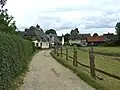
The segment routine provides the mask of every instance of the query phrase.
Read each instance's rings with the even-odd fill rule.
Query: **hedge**
[[[32,42],[28,41],[23,39],[18,36],[9,34],[3,33],[0,32],[0,90],[8,90],[8,88],[10,88],[14,82],[14,79],[18,76],[19,76],[27,69],[30,59],[30,58],[32,55],[34,51]]]

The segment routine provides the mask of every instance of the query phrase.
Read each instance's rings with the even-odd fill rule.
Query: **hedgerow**
[[[0,90],[7,90],[11,87],[13,83],[15,78],[20,75],[27,69],[29,61],[30,61],[30,57],[31,57],[34,51],[32,42],[28,41],[23,39],[18,36],[9,34],[3,33],[0,32]]]

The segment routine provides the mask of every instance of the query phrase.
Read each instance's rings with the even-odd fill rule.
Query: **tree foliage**
[[[65,41],[67,42],[69,39],[70,34],[66,33],[64,36]]]
[[[15,31],[17,28],[15,24],[15,21],[13,21],[13,16],[8,15],[7,11],[9,10],[1,8],[0,11],[0,31],[2,31],[8,33],[17,33]],[[3,7],[5,5],[6,1],[6,0],[4,2],[4,0],[0,2]],[[4,5],[2,5],[2,4],[3,4]]]
[[[93,36],[100,36],[96,33],[94,33]]]
[[[18,83],[16,83],[15,78],[16,78],[22,74],[28,67],[29,62],[31,54],[32,55],[34,51],[34,49],[32,43],[32,42],[22,39],[18,36],[17,35],[13,35],[6,33],[4,33],[0,32],[0,53],[1,51],[0,56],[1,54],[0,59],[0,90],[16,90],[14,89],[13,88],[14,85],[16,87]]]
[[[116,27],[115,25],[116,32],[118,36],[118,37],[120,41],[120,22],[117,22]]]
[[[6,3],[7,0],[0,0],[0,5],[2,9]]]
[[[57,35],[56,31],[54,29],[50,29],[46,31],[45,34],[51,34],[49,33],[53,34],[56,34]]]

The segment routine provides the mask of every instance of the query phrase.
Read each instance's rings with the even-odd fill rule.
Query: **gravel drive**
[[[52,57],[49,53],[50,53],[50,50],[46,50],[44,51],[39,51],[33,58],[33,59],[30,64],[29,68],[30,72],[27,73],[25,78],[24,79],[24,83],[21,87],[20,90],[96,90],[94,89],[83,81],[78,77],[71,71],[60,64],[53,58]]]

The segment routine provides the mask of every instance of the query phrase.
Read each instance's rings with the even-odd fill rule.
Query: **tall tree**
[[[56,31],[54,29],[50,29],[46,31],[45,34],[51,34],[49,33],[53,34],[56,34],[57,35]]]
[[[7,0],[0,0],[0,5],[2,9],[6,3]]]
[[[69,39],[70,34],[66,33],[64,36],[65,41],[68,41]]]
[[[15,24],[15,21],[13,21],[13,16],[8,15],[7,11],[9,10],[3,8],[7,1],[8,0],[0,0],[0,31],[2,31],[12,33],[16,33],[16,31],[15,31],[17,28]]]
[[[9,15],[8,15],[7,11],[9,11],[7,9],[3,9],[1,10],[0,11],[0,30],[5,32],[14,33],[17,28],[15,24],[15,21],[13,21],[13,17]]]
[[[94,33],[93,36],[100,36],[96,33]]]
[[[116,32],[118,36],[119,41],[120,39],[120,22],[117,22],[116,27],[115,25]]]
[[[0,0],[0,30],[5,32],[16,33],[16,31],[15,31],[17,28],[15,24],[15,21],[13,21],[13,16],[8,15],[7,11],[9,10],[3,8],[7,1],[8,0]]]

